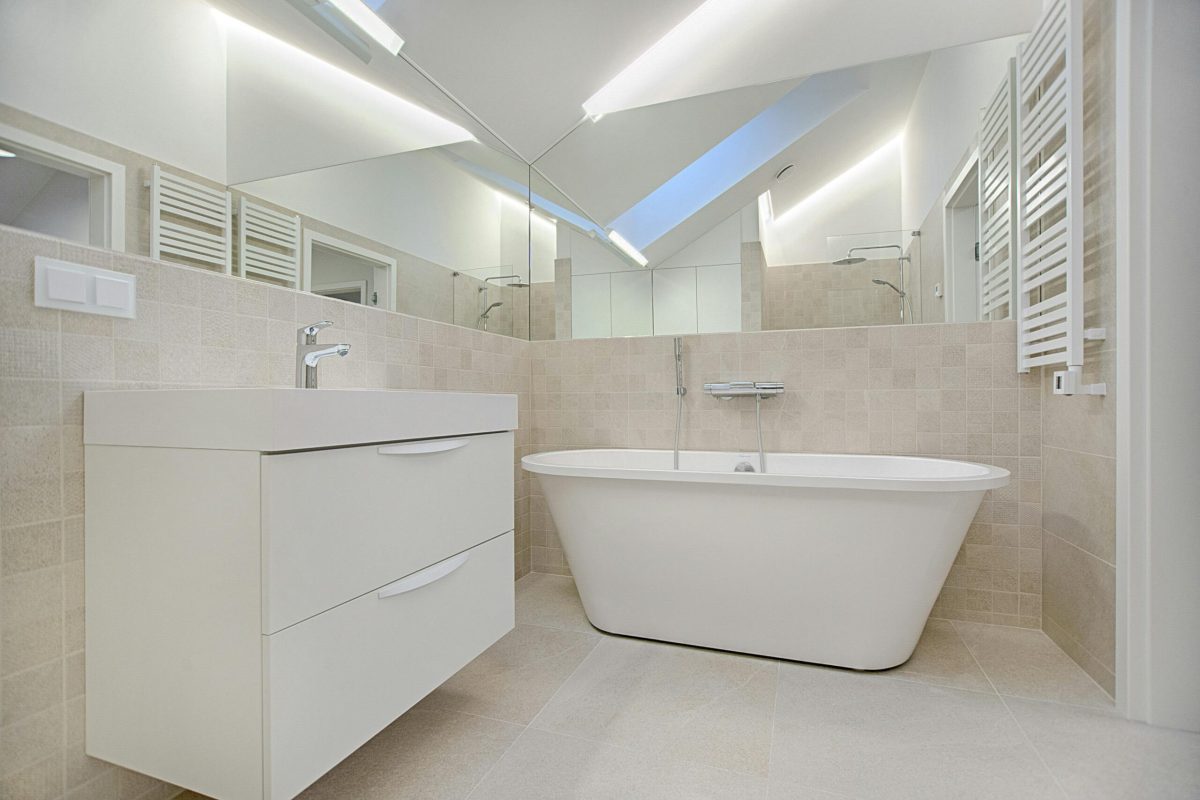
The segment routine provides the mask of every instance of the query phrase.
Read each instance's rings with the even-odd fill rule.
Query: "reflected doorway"
[[[331,236],[311,231],[304,231],[304,257],[302,288],[315,294],[387,310],[396,310],[396,259]]]

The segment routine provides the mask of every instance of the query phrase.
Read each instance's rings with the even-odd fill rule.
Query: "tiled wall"
[[[742,242],[740,249],[741,276],[741,331],[759,331],[764,329],[763,321],[765,308],[764,284],[766,275],[766,268],[765,256],[761,242]]]
[[[0,770],[0,798],[153,798],[166,796],[167,788],[155,781],[86,757],[83,750],[83,533],[82,391],[93,388],[293,385],[295,328],[322,317],[336,322],[324,339],[353,344],[350,357],[322,362],[322,386],[507,392],[518,394],[520,419],[515,459],[531,451],[528,342],[349,304],[135,257],[79,247],[0,226],[0,500]],[[39,253],[138,275],[138,319],[130,321],[33,308],[32,262]],[[529,481],[516,466],[517,575],[530,570]]]
[[[1051,370],[1045,370],[1043,462],[1045,466],[1043,536],[1044,586],[1044,630],[1112,695],[1115,688],[1116,539],[1115,534],[1115,423],[1116,339],[1114,226],[1115,44],[1113,0],[1087,0],[1084,17],[1084,107],[1086,123],[1084,137],[1084,246],[1086,327],[1106,327],[1107,339],[1085,347],[1084,381],[1108,383],[1107,397],[1061,397],[1051,393]]]
[[[1038,628],[1041,624],[1041,391],[1037,377],[1019,377],[1015,369],[1015,323],[949,324],[687,336],[685,342],[687,386],[682,445],[685,449],[755,450],[756,438],[753,404],[718,400],[701,393],[703,382],[732,378],[784,380],[786,395],[768,402],[762,417],[768,451],[891,453],[963,458],[997,465],[1013,472],[1013,483],[985,498],[934,610],[936,616]],[[532,343],[534,450],[592,447],[671,448],[675,418],[671,338],[646,338],[539,342]],[[540,491],[536,487],[530,502],[533,570],[567,573],[569,569]]]
[[[860,264],[840,266],[824,263],[767,267],[765,285],[766,306],[764,330],[783,330],[894,324],[899,322],[899,296],[889,287],[872,284],[872,278],[881,278],[900,286],[898,263],[895,259],[868,261]]]
[[[555,307],[556,299],[556,287],[553,281],[532,283],[529,291],[530,297],[530,340],[543,340],[554,339],[556,335],[556,311]]]

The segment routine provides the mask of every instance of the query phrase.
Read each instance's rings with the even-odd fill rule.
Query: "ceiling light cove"
[[[774,217],[774,221],[779,222],[835,191],[846,186],[872,173],[879,163],[899,149],[903,139],[903,132],[897,134],[876,150],[831,180],[791,207]]]
[[[731,41],[730,31],[738,31],[748,17],[766,17],[789,6],[792,0],[758,0],[750,5],[743,0],[706,0],[701,5],[582,104],[593,121],[603,114],[647,105],[692,94],[688,92],[672,97],[671,93],[695,64],[704,58],[736,52],[744,42]]]
[[[614,230],[609,230],[607,236],[614,245],[626,255],[641,266],[644,267],[648,265],[648,259],[623,237]]]
[[[351,23],[361,31],[385,48],[391,55],[397,55],[405,41],[362,0],[323,0],[338,11]]]

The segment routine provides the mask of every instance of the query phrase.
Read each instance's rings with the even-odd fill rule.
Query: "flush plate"
[[[35,306],[132,319],[136,318],[136,276],[37,255],[35,259]]]

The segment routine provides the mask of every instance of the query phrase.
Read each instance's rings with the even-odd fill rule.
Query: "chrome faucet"
[[[332,326],[332,321],[321,321],[301,328],[297,332],[296,388],[317,388],[317,365],[321,359],[332,356],[345,357],[350,349],[350,344],[339,344],[324,346],[317,344],[317,334],[321,329]]]

